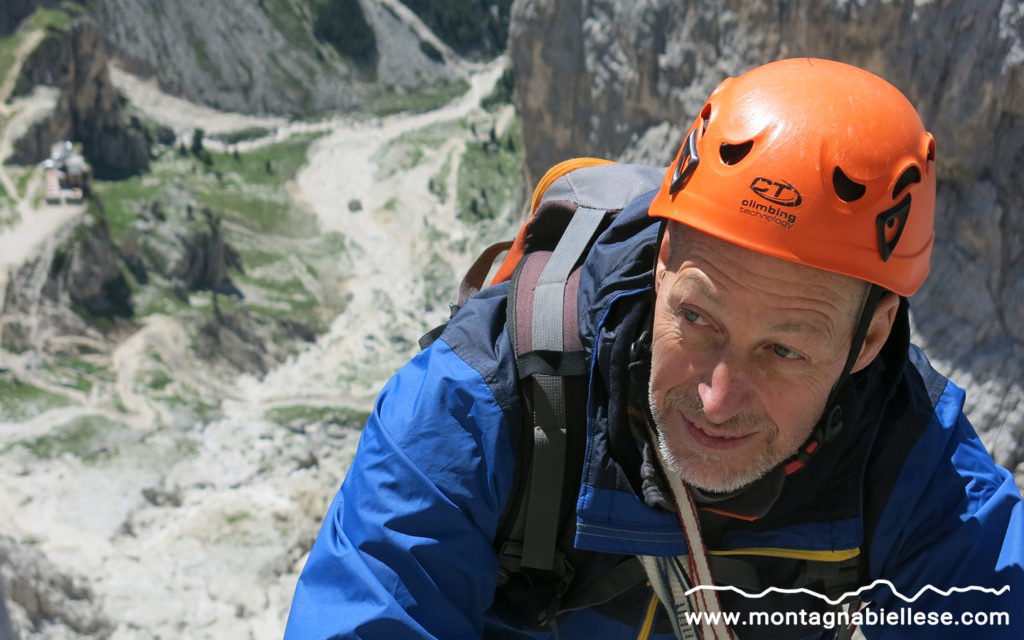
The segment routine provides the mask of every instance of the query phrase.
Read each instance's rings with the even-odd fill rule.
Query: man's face
[[[676,224],[669,227],[656,270],[657,298],[653,326],[650,402],[669,472],[676,472],[689,484],[708,491],[729,491],[749,484],[794,453],[809,436],[822,413],[829,392],[841,372],[850,348],[854,323],[863,299],[864,285],[857,280],[759,254]]]

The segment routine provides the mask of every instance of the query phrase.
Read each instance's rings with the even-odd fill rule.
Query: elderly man
[[[581,389],[519,388],[532,375],[517,354],[531,334],[514,325],[526,297],[542,298],[540,285],[498,284],[478,293],[459,311],[435,343],[401,369],[382,391],[342,488],[332,505],[297,586],[286,638],[838,638],[858,626],[867,638],[1024,638],[1024,507],[1011,475],[994,464],[961,411],[964,393],[934,370],[909,340],[908,301],[927,276],[933,240],[936,144],[905,97],[887,82],[854,66],[802,58],[771,63],[721,83],[701,111],[659,187],[635,198],[611,221],[595,217],[594,234],[565,304],[566,344],[578,340],[586,379]],[[612,166],[583,168],[555,181],[577,217],[593,214],[595,193],[647,191],[650,170]],[[569,497],[549,515],[553,549],[538,554],[512,521],[528,519],[550,495]],[[536,461],[561,437],[562,465],[555,474]],[[566,416],[569,427],[546,431],[537,412]],[[518,561],[509,562],[509,539],[522,542]],[[526,538],[545,524],[525,524]],[[567,364],[541,375],[558,378]]]

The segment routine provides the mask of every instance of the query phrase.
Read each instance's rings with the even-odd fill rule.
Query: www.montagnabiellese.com
[[[883,609],[865,609],[854,611],[753,611],[745,613],[735,612],[684,612],[686,624],[699,626],[705,624],[715,625],[723,622],[731,627],[740,626],[809,626],[830,629],[841,627],[889,626],[896,627],[927,626],[935,627],[980,626],[1007,627],[1010,623],[1010,613],[1005,611],[967,612],[956,614],[950,612],[916,611],[908,606],[892,610]]]

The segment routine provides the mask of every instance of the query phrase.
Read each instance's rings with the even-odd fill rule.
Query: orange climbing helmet
[[[789,59],[763,65],[735,78],[726,79],[714,90],[694,123],[650,207],[650,215],[674,220],[757,252],[868,281],[906,297],[916,292],[927,276],[934,235],[935,141],[903,93],[878,76],[847,64],[819,59]]]

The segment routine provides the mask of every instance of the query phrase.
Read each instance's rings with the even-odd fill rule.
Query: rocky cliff
[[[63,228],[46,242],[35,257],[21,266],[7,283],[0,318],[0,347],[12,353],[19,353],[31,350],[62,350],[68,336],[91,338],[91,348],[103,342],[102,333],[92,325],[100,318],[110,319],[131,317],[133,310],[130,290],[120,268],[119,250],[113,245],[104,223],[84,223]]]
[[[13,92],[15,96],[29,94],[35,87],[49,85],[60,88],[60,95],[55,109],[51,115],[37,124],[16,143],[10,162],[25,164],[36,163],[48,157],[52,143],[67,139],[83,142],[84,156],[91,162],[96,177],[117,178],[144,172],[149,168],[149,142],[141,129],[133,125],[124,113],[123,99],[111,82],[108,68],[109,60],[105,43],[96,23],[86,17],[75,20],[67,31],[49,33],[25,62]]]
[[[13,626],[23,629],[26,638],[55,638],[100,640],[111,636],[114,627],[103,615],[93,593],[86,580],[80,576],[73,576],[59,570],[40,552],[4,536],[0,536],[0,640],[19,640]],[[4,600],[4,586],[5,582],[11,610],[7,610]]]
[[[330,45],[314,38],[314,3],[307,0],[227,0],[211,4],[203,0],[182,0],[171,5],[135,0],[91,0],[87,3],[125,64],[135,71],[155,76],[164,90],[220,109],[261,114],[299,115],[358,106],[370,98],[378,84],[406,89],[454,80],[457,75],[443,55],[444,46],[426,45],[416,28],[418,22],[397,2],[362,0],[357,3],[374,35],[372,55],[353,57],[342,55]],[[356,16],[337,15],[340,23]]]
[[[968,413],[999,461],[1012,469],[1024,460],[1024,264],[1024,114],[1024,6],[1015,0],[858,1],[760,0],[615,2],[611,0],[517,0],[513,7],[509,47],[517,77],[517,106],[524,123],[528,179],[531,183],[550,165],[573,155],[592,155],[667,164],[707,95],[721,79],[773,59],[800,56],[832,58],[862,66],[890,80],[908,95],[937,139],[939,158],[937,237],[931,278],[913,302],[916,341],[925,346],[938,368],[969,388]]]

